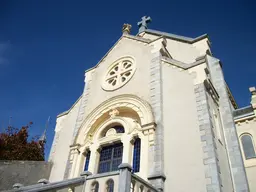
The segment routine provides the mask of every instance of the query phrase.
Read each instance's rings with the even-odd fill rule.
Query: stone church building
[[[241,192],[256,191],[255,177],[256,173],[256,159],[253,137],[256,138],[256,123],[255,119],[256,105],[256,94],[255,89],[251,88],[252,96],[252,105],[239,109],[230,91],[223,74],[221,61],[212,54],[210,47],[210,40],[206,34],[195,38],[184,37],[147,28],[151,19],[143,16],[142,21],[138,23],[139,31],[135,36],[130,34],[131,25],[124,24],[122,36],[94,67],[85,71],[85,84],[83,93],[77,100],[70,109],[58,115],[54,139],[49,159],[53,164],[48,184],[43,185],[50,189],[67,187],[71,191],[117,192],[118,191],[151,192],[155,191],[176,192]]]

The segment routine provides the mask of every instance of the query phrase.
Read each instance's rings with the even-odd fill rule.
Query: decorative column
[[[122,136],[121,141],[123,144],[123,152],[122,163],[131,163],[131,157],[132,153],[131,152],[132,150],[131,137],[125,134],[125,135]]]
[[[76,145],[71,145],[70,148],[69,164],[70,165],[69,170],[70,172],[68,174],[68,178],[70,178],[74,177],[75,169],[76,171],[77,161],[78,157],[80,153],[80,144],[74,144]]]
[[[126,163],[123,163],[118,166],[118,167],[120,171],[119,180],[118,192],[130,192],[131,184],[131,170],[132,168],[130,164]]]
[[[91,145],[90,148],[91,153],[90,158],[88,169],[88,171],[89,171],[94,174],[97,172],[97,165],[98,161],[99,153],[101,149],[99,145],[94,143],[94,144]]]
[[[83,166],[85,162],[84,149],[84,147],[82,147],[79,149],[79,153],[77,157],[76,157],[74,170],[73,173],[73,177],[75,177],[79,176],[79,175],[83,169]],[[74,167],[74,164],[73,165]]]
[[[154,144],[154,140],[155,124],[153,123],[151,124],[149,124],[142,127],[142,131],[143,135],[141,138],[141,152],[140,165],[140,169],[143,170],[143,174],[142,172],[143,177],[147,178],[148,174],[153,172],[151,165],[150,167],[149,164],[152,165],[152,164],[154,161],[154,155],[152,151],[153,151]]]

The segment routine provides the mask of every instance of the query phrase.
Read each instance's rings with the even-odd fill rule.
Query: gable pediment
[[[98,67],[103,61],[107,59],[108,55],[109,55],[116,49],[121,45],[119,44],[124,44],[125,46],[125,42],[123,42],[128,40],[133,41],[134,41],[134,42],[147,44],[151,42],[151,40],[136,36],[129,35],[127,34],[123,34],[117,41],[107,52],[94,67],[88,69],[84,72],[87,72]]]

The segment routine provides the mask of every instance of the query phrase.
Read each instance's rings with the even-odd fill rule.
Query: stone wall
[[[0,161],[0,191],[13,188],[12,187],[14,183],[20,183],[24,185],[28,185],[35,184],[37,183],[39,179],[46,178],[44,179],[49,179],[49,177],[51,169],[51,164],[50,162],[40,161]]]

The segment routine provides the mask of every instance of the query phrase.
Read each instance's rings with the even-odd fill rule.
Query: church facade
[[[87,183],[86,191],[118,191],[115,184],[123,182],[115,176],[115,172],[119,170],[121,165],[131,166],[131,173],[159,191],[190,192],[245,192],[250,191],[248,181],[251,183],[255,171],[247,167],[256,166],[255,153],[250,151],[246,153],[251,161],[247,161],[244,151],[240,149],[241,135],[256,137],[255,133],[252,127],[255,126],[255,108],[250,108],[249,118],[238,110],[236,103],[225,81],[220,60],[213,56],[210,47],[210,42],[207,35],[203,35],[196,38],[190,38],[148,29],[149,17],[143,17],[139,24],[139,33],[135,36],[130,34],[131,25],[125,24],[123,28],[123,34],[115,44],[95,66],[85,72],[85,84],[83,93],[69,110],[58,115],[55,131],[55,135],[49,159],[53,164],[49,182],[56,182],[65,179],[77,178],[84,171],[95,176],[93,180]],[[131,179],[131,191],[154,191],[146,187],[142,188]],[[251,121],[254,125],[250,127],[246,121]],[[234,120],[234,113],[238,114]],[[246,170],[249,175],[247,180]]]

